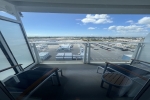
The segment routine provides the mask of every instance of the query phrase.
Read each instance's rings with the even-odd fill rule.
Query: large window
[[[13,55],[18,63],[19,64],[23,64],[22,67],[24,68],[33,63],[33,59],[31,55],[31,53],[25,40],[23,33],[19,24],[15,23],[2,20],[0,20],[0,30],[3,36],[11,51]]]

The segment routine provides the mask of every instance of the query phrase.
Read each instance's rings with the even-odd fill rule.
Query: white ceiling
[[[15,5],[17,9],[21,12],[45,12],[62,13],[97,13],[102,14],[100,13],[113,14],[149,14],[150,12],[150,0],[5,0]]]

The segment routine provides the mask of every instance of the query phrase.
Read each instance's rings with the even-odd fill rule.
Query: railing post
[[[88,55],[87,59],[88,57],[87,62],[88,63],[90,63],[90,50],[91,46],[90,48],[90,43],[88,43],[88,54],[86,55]]]
[[[145,46],[144,43],[140,43],[140,46],[137,57],[135,58],[138,59],[139,59],[140,56],[144,46]]]
[[[142,48],[142,44],[140,43],[138,43],[138,45],[135,55],[134,59],[138,59]]]
[[[84,52],[83,63],[85,64],[86,63],[87,55],[87,43],[85,43],[85,48]]]
[[[37,49],[35,43],[33,43],[33,46],[35,54],[37,61],[38,64],[42,62],[41,60]]]

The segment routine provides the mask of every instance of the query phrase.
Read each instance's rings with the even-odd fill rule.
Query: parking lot
[[[121,51],[123,50],[113,48],[109,50],[101,48],[100,47],[99,45],[91,44],[91,48],[90,51],[91,49],[90,58],[91,62],[103,62],[108,61],[117,62],[121,62],[125,60],[122,60],[123,55],[126,54],[131,54],[132,56],[133,52],[129,51]],[[78,55],[80,53],[80,49],[81,47],[84,48],[84,45],[82,44],[73,44],[73,48],[69,51],[61,50],[62,51],[57,51],[57,50],[60,45],[59,44],[57,45],[48,45],[48,53],[49,51],[51,56],[47,59],[45,60],[48,61],[56,61],[55,55],[56,57],[57,53],[72,53],[74,55]]]
[[[133,52],[129,51],[121,51],[123,50],[113,48],[109,50],[101,48],[100,47],[98,44],[97,46],[92,44],[91,45],[92,49],[91,47],[91,53],[90,58],[91,56],[91,61],[103,61],[101,62],[105,61],[103,62],[108,61],[120,62],[125,60],[122,60],[123,55],[126,54],[131,54],[132,56]]]
[[[60,51],[57,50],[60,45],[59,44],[57,45],[48,45],[49,51],[51,56],[47,59],[45,60],[48,61],[56,61],[55,55],[56,57],[57,53],[72,53],[74,55],[78,55],[79,52],[80,54],[80,44],[73,44],[73,48],[69,51],[65,50],[58,50]]]

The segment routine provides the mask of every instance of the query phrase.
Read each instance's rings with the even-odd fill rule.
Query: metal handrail
[[[0,72],[6,71],[6,70],[17,67],[18,65],[19,67],[20,68],[18,69],[23,70],[20,66],[23,64],[19,64],[14,66],[13,66],[5,68],[5,69],[0,70]]]

